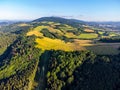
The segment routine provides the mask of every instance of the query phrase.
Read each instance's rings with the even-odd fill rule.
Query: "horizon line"
[[[36,18],[32,19],[28,18],[24,19],[0,19],[0,23],[2,21],[32,21],[40,18],[49,17],[57,17],[59,18],[70,19],[68,20],[73,19],[87,22],[120,22],[120,20],[116,21],[118,20],[87,20],[75,18],[72,18],[60,16],[43,16]]]

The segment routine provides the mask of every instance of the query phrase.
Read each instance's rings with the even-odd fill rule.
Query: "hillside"
[[[48,50],[53,49],[57,50],[56,49],[55,46],[58,46],[60,51],[61,50],[69,51],[79,50],[83,50],[87,49],[91,51],[92,51],[97,54],[101,54],[108,55],[113,54],[115,55],[119,53],[118,49],[120,45],[119,42],[117,42],[114,40],[109,38],[113,38],[115,37],[119,39],[120,34],[117,32],[111,31],[107,31],[102,28],[100,30],[99,26],[98,28],[91,26],[87,25],[86,22],[72,19],[66,19],[58,17],[42,17],[44,18],[37,19],[32,22],[32,25],[37,25],[31,29],[27,34],[28,35],[35,35],[39,37],[41,37],[44,39],[37,38],[36,41],[38,43],[37,47],[42,47]],[[109,39],[110,39],[109,47],[105,46],[108,45],[105,40],[106,38]],[[40,42],[42,42],[42,41],[47,43],[41,45]],[[48,42],[50,46],[52,46],[53,47],[49,47],[47,46]],[[114,42],[115,41],[116,43],[117,44],[113,44],[112,41]],[[60,48],[62,46],[68,50],[63,49],[62,47]],[[107,51],[104,51],[106,47]],[[97,49],[95,48],[94,50],[94,47],[97,47]],[[54,43],[52,42],[56,42],[57,43]],[[59,47],[58,44],[56,44],[59,43]],[[102,41],[103,43],[100,42]],[[70,47],[65,47],[68,46]]]
[[[59,17],[44,17],[40,18],[32,21],[35,22],[40,22],[44,21],[53,22],[64,24],[67,24],[73,26],[81,26],[81,25],[86,23],[83,21],[72,19],[67,19]]]
[[[6,26],[0,27],[0,62],[0,90],[57,90],[119,90],[119,85],[120,75],[119,70],[120,64],[119,60],[120,48],[120,37],[119,39],[120,34],[112,31],[107,31],[102,28],[97,28],[89,25],[82,21],[72,19],[68,19],[56,17],[44,17],[31,21],[33,22],[20,22]]]

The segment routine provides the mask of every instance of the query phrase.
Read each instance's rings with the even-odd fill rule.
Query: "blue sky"
[[[0,0],[0,19],[17,20],[21,20],[25,19],[30,20],[35,19],[46,16],[58,16],[68,18],[73,18],[88,21],[120,21],[120,0]]]

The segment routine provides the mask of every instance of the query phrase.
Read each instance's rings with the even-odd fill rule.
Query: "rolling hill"
[[[112,31],[106,31],[102,28],[97,28],[85,23],[87,22],[72,19],[68,19],[57,17],[44,17],[28,22],[20,22],[6,26],[0,28],[0,67],[0,90],[57,90],[82,90],[80,89],[87,90],[119,90],[119,85],[120,75],[119,71],[120,65],[119,58],[120,49],[119,51],[120,45],[119,38],[120,34]]]

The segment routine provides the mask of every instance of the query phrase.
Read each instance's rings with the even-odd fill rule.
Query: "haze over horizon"
[[[0,9],[1,13],[0,16],[0,20],[33,20],[41,17],[54,16],[62,17],[67,18],[77,19],[87,21],[120,21],[120,1],[118,0],[58,0],[60,1],[56,0],[0,0]]]

